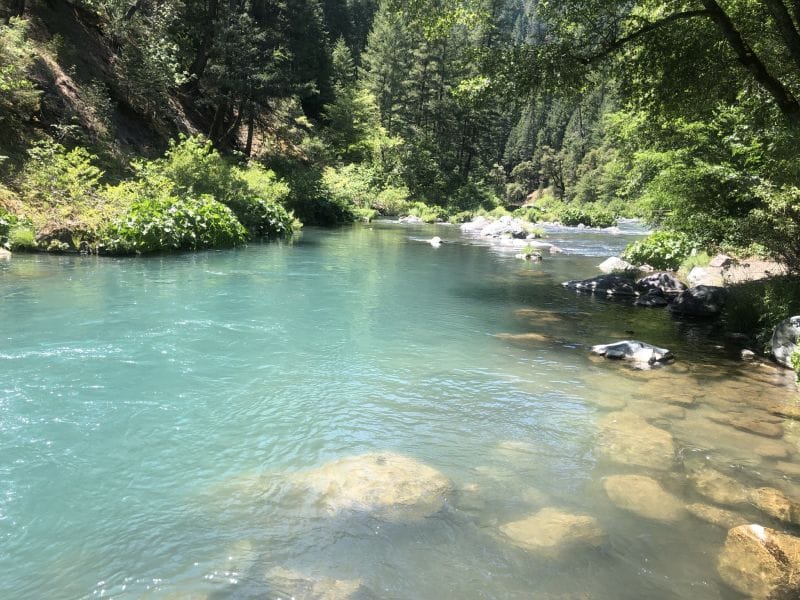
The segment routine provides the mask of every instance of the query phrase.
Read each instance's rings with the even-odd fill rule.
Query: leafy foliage
[[[623,254],[625,260],[635,265],[647,264],[657,269],[677,269],[686,258],[692,253],[694,246],[691,240],[684,234],[678,232],[660,231],[652,234],[648,237],[628,245]]]
[[[104,251],[114,254],[142,253],[166,250],[193,250],[207,248],[235,246],[246,242],[247,232],[230,209],[208,195],[177,197],[161,194],[151,195],[150,191],[134,184],[126,188],[123,193],[129,193],[135,197],[125,214],[114,221],[102,232],[101,243]]]
[[[39,106],[39,93],[27,75],[35,56],[33,49],[27,38],[28,22],[14,16],[7,24],[0,25],[0,128],[7,134],[17,129],[21,121],[29,119]]]

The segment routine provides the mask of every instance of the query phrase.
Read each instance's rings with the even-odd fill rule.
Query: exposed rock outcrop
[[[791,361],[792,354],[797,350],[798,340],[800,337],[800,316],[794,316],[784,320],[775,328],[772,338],[772,353],[778,363],[788,368],[792,368]]]
[[[672,313],[677,315],[691,317],[704,318],[715,317],[719,315],[723,308],[727,294],[725,288],[714,286],[699,285],[680,293],[669,307]]]

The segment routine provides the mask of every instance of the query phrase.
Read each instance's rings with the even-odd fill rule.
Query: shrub
[[[589,227],[596,227],[601,228],[613,226],[616,222],[616,218],[611,211],[591,205],[565,205],[559,213],[558,220],[563,224],[569,226],[574,226],[583,225]]]
[[[33,228],[27,225],[17,224],[10,228],[8,232],[8,244],[13,251],[26,250],[35,249],[37,245]]]
[[[409,197],[409,192],[407,188],[390,186],[380,192],[373,203],[373,207],[383,215],[390,216],[396,216],[408,211],[409,207],[408,199]]]
[[[791,355],[791,364],[797,375],[797,379],[800,383],[800,347]]]
[[[693,244],[685,234],[669,231],[660,231],[652,234],[648,237],[628,245],[623,254],[625,260],[635,265],[648,264],[657,269],[677,269],[680,265],[694,250]]]
[[[705,252],[699,252],[691,254],[681,262],[678,271],[683,274],[687,274],[692,271],[693,268],[698,267],[705,267],[710,263],[711,257]]]
[[[358,207],[354,209],[354,214],[357,220],[362,221],[368,223],[372,221],[378,214],[376,210],[369,208],[362,207]]]
[[[246,241],[247,233],[229,208],[208,195],[179,197],[163,195],[154,197],[140,197],[133,201],[130,207],[123,216],[113,221],[102,234],[102,244],[105,251],[116,254],[144,253],[165,250],[189,250],[207,248],[236,246]]]
[[[747,282],[730,287],[723,314],[730,327],[754,337],[764,350],[768,345],[775,327],[788,316],[800,314],[800,277],[777,277],[769,279]]]
[[[415,202],[409,206],[408,214],[418,217],[423,221],[427,223],[434,223],[438,221],[445,220],[447,216],[447,212],[444,208],[437,206],[429,206],[422,202]]]
[[[0,244],[6,243],[10,229],[17,224],[17,217],[0,207]]]
[[[290,193],[289,185],[278,179],[274,172],[255,164],[242,168],[234,167],[214,149],[210,141],[201,136],[186,137],[182,135],[177,142],[173,140],[163,158],[152,161],[136,163],[136,167],[143,190],[159,193],[165,192],[179,197],[184,196],[208,195],[229,207],[254,238],[276,238],[289,236],[293,233],[292,217],[281,204],[286,201]]]

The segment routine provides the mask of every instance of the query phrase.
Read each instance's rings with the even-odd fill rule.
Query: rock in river
[[[779,490],[769,487],[764,487],[755,489],[750,492],[750,500],[754,505],[768,515],[785,522],[795,524],[800,524],[800,503],[789,498]]]
[[[702,503],[694,503],[686,506],[687,511],[694,516],[699,519],[727,530],[740,525],[747,523],[746,519],[737,513]]]
[[[295,476],[297,483],[318,496],[315,499],[318,506],[323,506],[330,514],[345,511],[367,512],[392,521],[402,521],[415,520],[435,513],[441,509],[451,488],[451,481],[440,472],[411,458],[398,454],[387,452],[367,454],[335,460],[311,471],[300,473]]]
[[[781,322],[776,328],[773,333],[772,340],[772,352],[777,362],[786,367],[792,368],[791,361],[791,357],[797,348],[798,340],[800,337],[800,316],[793,316]]]
[[[657,362],[665,362],[671,360],[673,357],[672,353],[667,349],[657,347],[640,341],[630,340],[627,340],[604,345],[596,345],[591,348],[592,353],[612,359],[620,359],[629,360],[641,364],[653,364]]]
[[[637,299],[634,306],[653,308],[663,308],[669,304],[669,300],[661,290],[655,289],[651,289]]]
[[[717,568],[721,577],[726,583],[746,596],[755,600],[795,600],[800,597],[800,538],[755,524],[737,526],[729,531],[724,548],[719,558]]]
[[[619,272],[632,272],[637,270],[635,266],[620,258],[616,257],[610,257],[597,266],[604,273],[609,274]]]
[[[698,492],[718,504],[733,505],[747,502],[749,498],[749,491],[738,481],[716,470],[706,466],[694,468],[687,462],[686,467],[691,471],[690,478]]]
[[[638,295],[631,280],[617,275],[603,275],[584,280],[575,280],[564,282],[562,285],[567,288],[582,292],[608,296],[634,296]]]
[[[350,600],[362,587],[362,580],[341,580],[328,577],[311,577],[299,572],[279,567],[270,570],[267,574],[267,580],[278,598],[284,594],[291,598],[302,598],[308,600]]]
[[[616,463],[662,470],[670,469],[673,465],[674,457],[673,437],[669,432],[649,424],[642,416],[629,411],[612,412],[600,420],[597,451],[605,458]]]
[[[644,293],[654,290],[659,291],[667,295],[673,295],[678,294],[686,290],[686,285],[681,282],[676,276],[668,272],[655,272],[639,279],[636,282],[637,289]]]
[[[680,293],[670,306],[670,310],[675,314],[683,316],[708,318],[718,316],[723,308],[726,296],[726,291],[723,287],[699,285]]]
[[[505,524],[499,530],[516,545],[547,556],[555,556],[568,548],[579,546],[592,547],[599,547],[603,542],[605,536],[596,519],[590,516],[571,514],[555,508],[547,507],[525,519]]]
[[[603,483],[604,488],[610,500],[618,507],[631,512],[641,517],[654,520],[670,522],[679,520],[684,513],[684,508],[681,502],[674,496],[663,489],[659,483],[650,477],[637,475],[615,475],[606,478]]]

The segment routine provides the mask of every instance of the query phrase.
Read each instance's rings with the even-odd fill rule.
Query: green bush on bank
[[[286,183],[278,180],[275,173],[256,164],[241,168],[232,165],[217,152],[209,140],[201,136],[180,137],[178,141],[172,140],[163,158],[152,161],[140,162],[135,165],[140,180],[147,186],[150,181],[169,183],[172,193],[178,196],[208,195],[230,208],[253,238],[278,238],[291,236],[293,229],[293,219],[282,204],[289,198],[290,190]]]
[[[685,234],[671,231],[658,231],[643,239],[628,245],[622,256],[627,261],[635,265],[647,264],[657,269],[665,269],[676,270],[687,257],[691,255],[695,246]]]
[[[243,244],[247,239],[247,231],[229,208],[208,195],[178,197],[167,195],[148,197],[139,190],[133,189],[129,191],[136,196],[124,215],[114,220],[100,235],[102,250],[114,254],[144,253],[165,250],[194,250],[208,248],[229,247]]]
[[[792,354],[791,359],[791,364],[796,374],[798,382],[800,382],[800,347]]]
[[[800,314],[800,278],[785,276],[737,284],[728,288],[728,297],[726,301],[723,316],[731,328],[749,335],[754,338],[762,349],[766,349],[776,326],[789,316]]]

